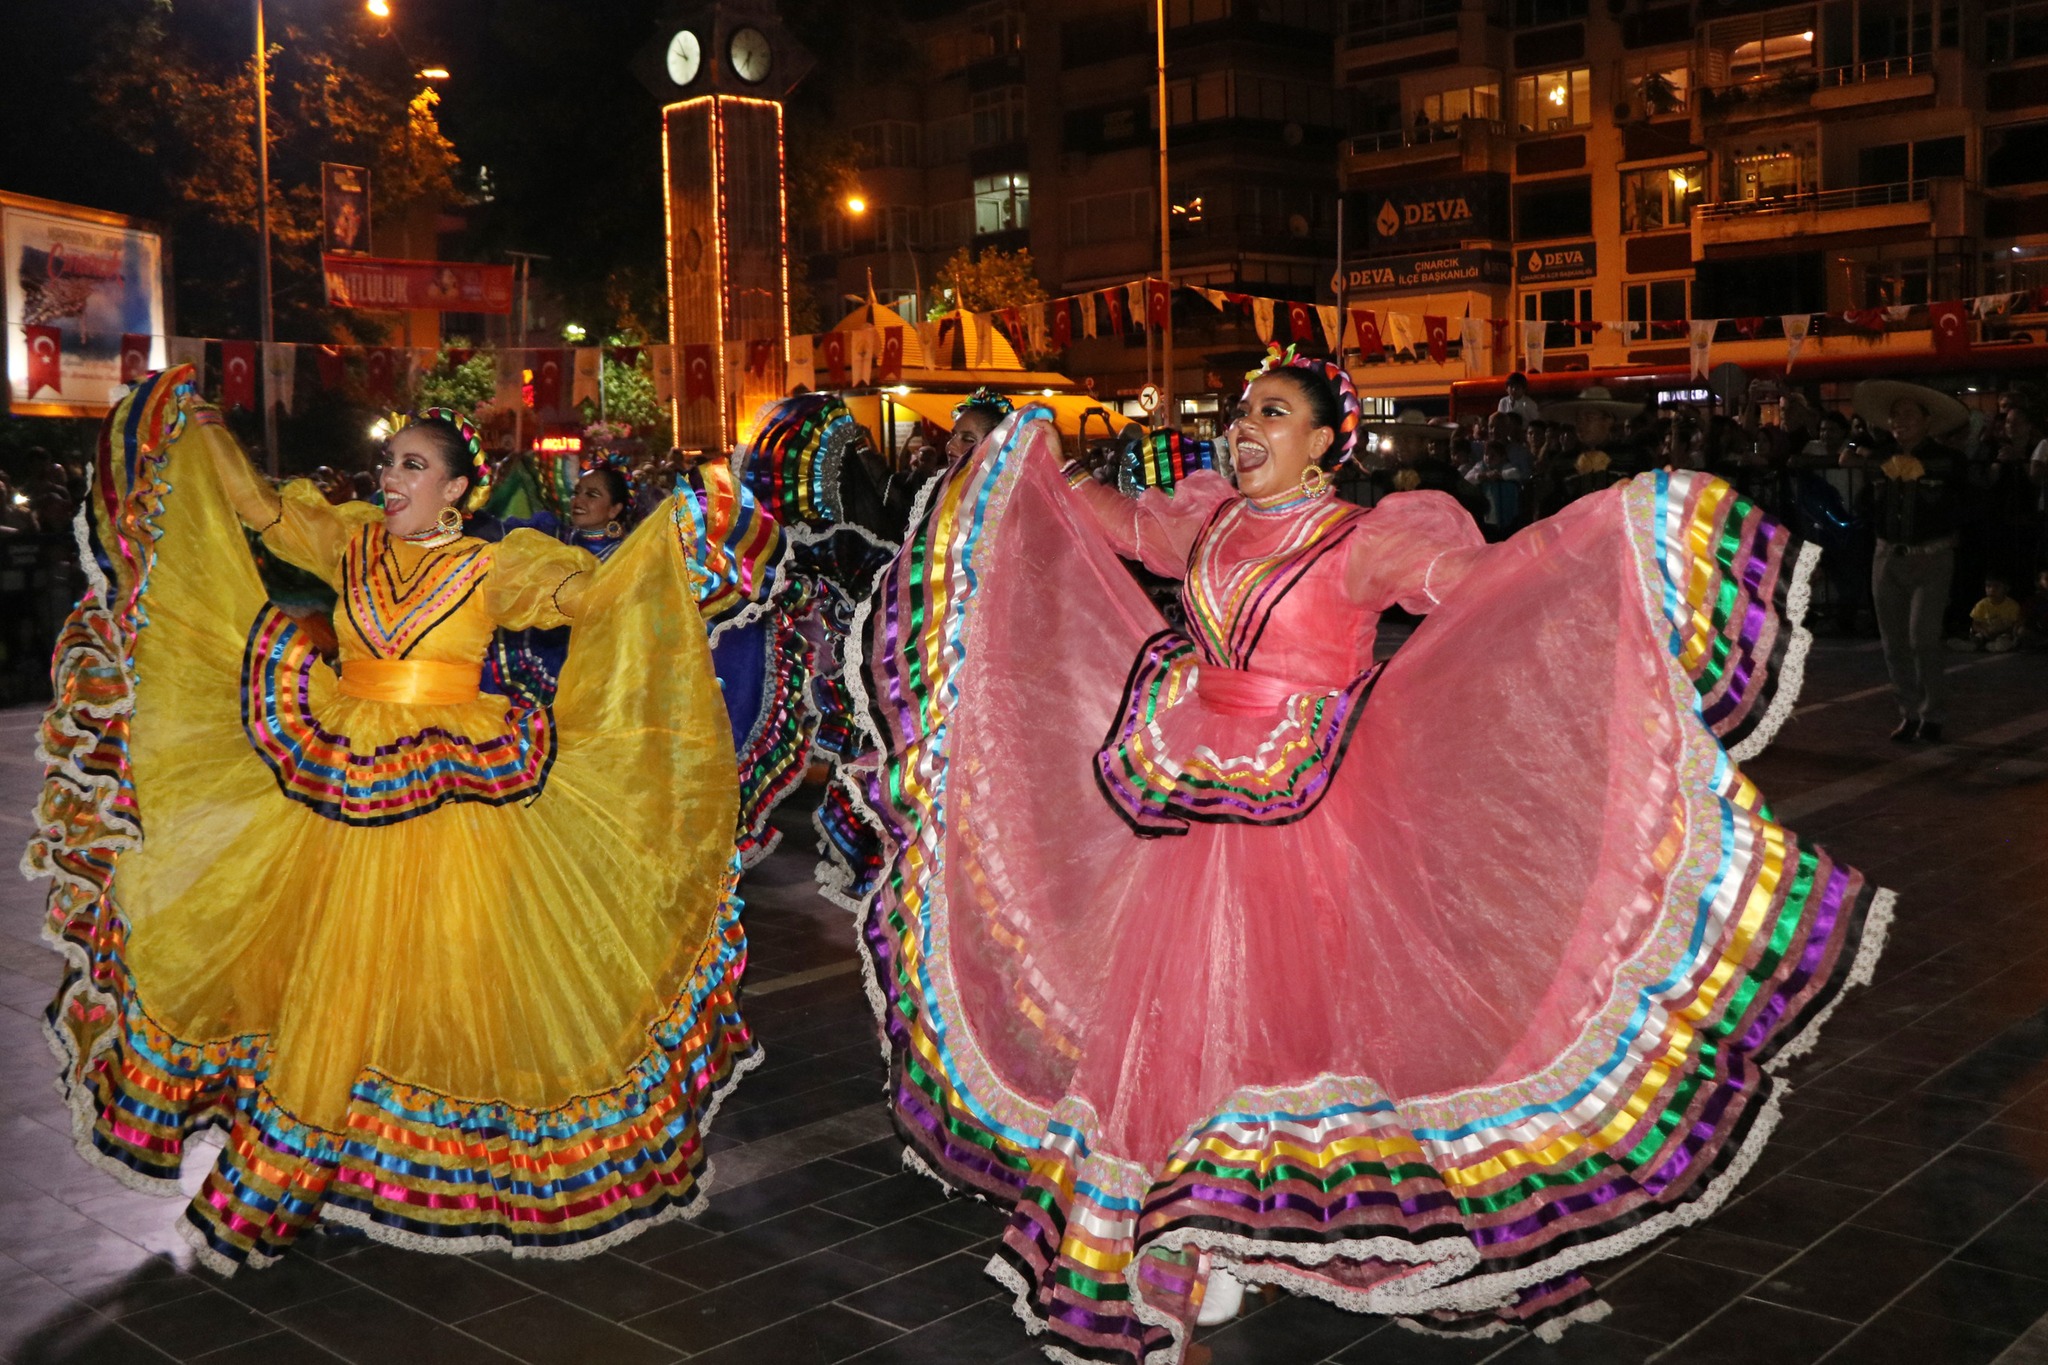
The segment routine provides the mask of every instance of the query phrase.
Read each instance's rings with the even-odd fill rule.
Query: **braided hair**
[[[1269,376],[1284,378],[1294,385],[1308,404],[1312,425],[1330,429],[1335,437],[1319,463],[1331,469],[1354,456],[1355,440],[1362,418],[1362,406],[1349,373],[1342,365],[1324,358],[1298,354],[1292,345],[1283,351],[1276,345],[1269,345],[1267,357],[1259,367],[1246,375],[1246,394],[1252,381]]]

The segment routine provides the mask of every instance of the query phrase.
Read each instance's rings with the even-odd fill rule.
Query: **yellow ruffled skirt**
[[[91,509],[97,546],[108,564],[59,643],[58,697],[42,732],[49,775],[28,867],[54,877],[47,931],[71,967],[49,1017],[84,1154],[135,1184],[175,1191],[185,1138],[208,1123],[229,1129],[223,1153],[187,1212],[188,1234],[216,1269],[269,1262],[316,1219],[338,1220],[402,1246],[566,1256],[587,1254],[702,1204],[703,1131],[726,1085],[759,1057],[736,1006],[745,948],[734,884],[735,775],[731,737],[682,548],[660,515],[593,573],[551,717],[531,728],[551,749],[513,800],[449,799],[387,824],[349,823],[285,792],[250,728],[263,703],[252,648],[264,621],[277,625],[203,443],[230,441],[170,373],[147,382],[108,420]],[[508,702],[490,695],[455,705],[407,705],[342,696],[285,623],[261,643],[271,658],[303,664],[305,714],[360,754],[425,733],[483,737],[508,731]]]

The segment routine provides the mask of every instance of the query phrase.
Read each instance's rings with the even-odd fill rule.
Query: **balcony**
[[[1975,191],[1960,178],[1939,178],[1718,202],[1694,206],[1692,220],[1693,254],[1695,261],[1718,249],[1744,254],[1741,249],[1757,243],[1775,243],[1790,239],[1913,231],[1913,235],[1961,236],[1966,233]]]
[[[1501,121],[1465,118],[1454,123],[1425,124],[1354,136],[1347,142],[1344,170],[1349,177],[1423,163],[1433,163],[1456,158],[1463,172],[1509,171],[1513,145]]]
[[[1933,97],[1937,89],[1933,53],[1919,53],[1820,70],[1818,87],[1812,99],[1812,107],[1818,111],[1859,107],[1872,104]]]
[[[1814,94],[1820,87],[1820,72],[1811,67],[1773,73],[1718,87],[1702,87],[1696,91],[1696,118],[1700,127],[1722,126],[1727,124],[1802,115],[1809,110]]]
[[[1703,126],[1718,126],[1934,96],[1936,87],[1935,54],[1919,53],[1827,68],[1802,67],[1788,68],[1717,87],[1704,87],[1697,91],[1698,122]]]

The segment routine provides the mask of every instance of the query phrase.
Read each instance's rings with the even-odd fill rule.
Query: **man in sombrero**
[[[1877,536],[1871,591],[1888,671],[1902,718],[1891,738],[1900,743],[1941,741],[1945,716],[1943,619],[1955,570],[1958,525],[1957,452],[1942,440],[1968,424],[1968,410],[1955,397],[1924,386],[1896,380],[1868,380],[1854,390],[1853,409],[1874,429],[1890,429],[1898,451],[1881,462],[1864,457],[1875,473],[1865,497],[1864,511]]]

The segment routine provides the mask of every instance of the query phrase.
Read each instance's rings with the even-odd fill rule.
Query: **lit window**
[[[1586,126],[1590,123],[1590,72],[1587,67],[1522,77],[1516,82],[1518,128],[1524,132],[1539,132]]]
[[[974,230],[977,237],[1023,229],[1029,226],[1029,176],[1025,171],[976,178],[974,185]]]
[[[1621,176],[1621,213],[1623,230],[1629,232],[1645,231],[1682,226],[1689,221],[1691,206],[1703,196],[1705,166],[1694,165],[1687,167],[1667,167],[1628,172]]]

